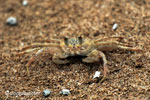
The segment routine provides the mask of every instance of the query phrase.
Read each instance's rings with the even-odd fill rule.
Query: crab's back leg
[[[95,49],[96,50],[94,50],[90,53],[88,54],[86,58],[85,58],[81,61],[88,63],[92,63],[100,60],[101,57],[103,61],[104,72],[104,75],[100,82],[104,81],[104,80],[106,77],[108,71],[109,71],[106,65],[107,63],[106,57],[104,53]]]
[[[98,38],[94,40],[95,42],[106,41],[111,41],[109,40],[114,41],[119,41],[123,39],[125,37],[121,36],[112,36],[114,37],[109,37],[100,39]]]
[[[33,50],[33,48],[46,47],[51,47],[49,46],[54,47],[59,47],[59,44],[57,43],[34,43],[34,44],[26,46],[22,48],[22,51],[32,48]]]
[[[36,54],[32,56],[29,60],[26,65],[28,76],[29,74],[29,66],[37,59],[38,59],[39,56],[43,53],[48,53],[52,55],[53,55],[57,52],[62,52],[56,47],[47,47],[43,48],[37,51]]]
[[[29,71],[29,67],[39,56],[44,50],[45,49],[41,49],[39,50],[38,50],[36,54],[30,58],[26,65],[27,73],[29,75],[30,75]]]
[[[39,50],[39,48],[33,48],[35,49],[31,49],[21,52],[15,54],[16,56],[20,56],[28,53],[32,53],[31,52]]]
[[[137,48],[130,47],[119,45],[115,45],[116,49],[129,51],[138,51],[136,52],[141,51],[143,51],[141,49]]]
[[[111,51],[119,49],[118,50],[132,51],[143,51],[141,49],[137,48],[131,47],[127,44],[120,43],[115,41],[111,41],[113,42],[101,42],[97,43],[98,50],[103,51]]]
[[[47,41],[45,42],[52,43],[60,43],[60,40],[58,39],[48,39],[44,41]]]

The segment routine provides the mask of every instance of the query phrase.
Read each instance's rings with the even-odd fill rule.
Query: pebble
[[[7,24],[12,25],[12,26],[17,25],[17,19],[14,17],[9,17],[6,22]]]
[[[118,26],[119,25],[115,23],[112,28],[112,30],[116,30]]]
[[[60,91],[60,94],[67,95],[71,94],[70,91],[71,90],[66,89],[62,89],[62,91]]]
[[[43,95],[44,97],[48,97],[50,95],[51,91],[48,89],[47,89],[43,91]]]
[[[101,72],[100,71],[96,71],[93,77],[93,79],[100,77]]]
[[[27,0],[23,0],[22,4],[23,6],[27,6],[28,5],[28,1]]]

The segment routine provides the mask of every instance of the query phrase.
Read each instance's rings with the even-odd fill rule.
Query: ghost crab
[[[69,63],[69,60],[65,59],[66,58],[70,56],[86,56],[86,58],[83,58],[82,61],[88,63],[93,63],[99,61],[102,57],[103,63],[104,71],[103,79],[102,77],[101,82],[106,78],[108,70],[107,66],[107,62],[105,54],[102,52],[106,51],[110,51],[118,49],[119,50],[137,51],[141,51],[141,49],[137,48],[130,47],[129,44],[122,43],[119,41],[123,39],[123,37],[121,36],[115,36],[104,38],[97,38],[93,39],[86,37],[82,36],[78,36],[68,37],[66,36],[60,39],[51,39],[45,43],[36,43],[22,48],[21,52],[17,53],[17,55],[22,55],[28,53],[32,53],[30,52],[36,51],[36,53],[35,55],[31,57],[26,66],[27,68],[28,75],[29,75],[29,71],[28,68],[34,60],[38,58],[40,54],[44,52],[48,53],[52,55],[52,61],[57,64],[64,64]]]

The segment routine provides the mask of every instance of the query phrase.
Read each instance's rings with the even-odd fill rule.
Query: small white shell
[[[44,97],[48,97],[50,95],[51,91],[48,89],[44,90],[43,93]]]
[[[112,28],[112,30],[116,30],[118,26],[118,25],[119,24],[115,23]]]
[[[27,6],[28,2],[27,0],[23,0],[22,4],[23,6]]]
[[[16,17],[9,17],[6,21],[7,24],[12,25],[17,25],[17,21]]]
[[[70,91],[71,90],[66,89],[62,89],[62,91],[60,91],[60,94],[67,95],[71,94]]]
[[[96,71],[93,77],[93,78],[97,78],[100,77],[101,72],[100,71]]]

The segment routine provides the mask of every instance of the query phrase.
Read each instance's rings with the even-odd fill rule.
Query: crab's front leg
[[[99,51],[99,56],[102,57],[103,61],[104,73],[104,75],[100,82],[103,82],[105,80],[107,73],[108,71],[109,73],[109,70],[106,64],[107,64],[107,62],[105,54],[103,52]]]
[[[88,54],[86,58],[82,59],[83,62],[89,63],[93,63],[99,61],[99,53],[96,49],[94,50]]]
[[[94,50],[90,53],[87,55],[87,57],[82,60],[83,62],[90,63],[96,62],[100,60],[101,57],[103,60],[104,74],[104,75],[100,82],[103,82],[106,77],[108,71],[109,71],[106,65],[107,63],[107,61],[104,53],[95,49],[96,50]]]
[[[57,64],[66,64],[70,62],[64,58],[68,58],[66,57],[70,56],[65,53],[55,53],[52,58],[53,62]]]

